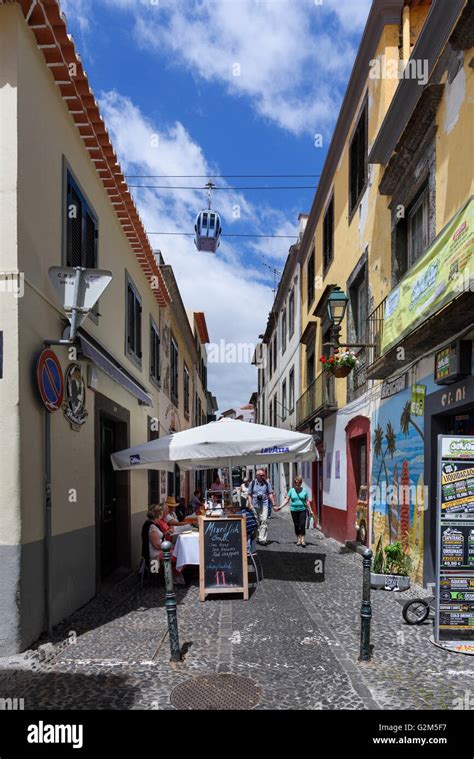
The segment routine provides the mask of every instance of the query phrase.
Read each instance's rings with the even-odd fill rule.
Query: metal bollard
[[[370,661],[372,654],[372,647],[370,643],[370,629],[372,613],[371,601],[370,600],[371,584],[370,580],[372,557],[372,550],[366,549],[363,555],[363,589],[361,609],[360,613],[361,619],[361,637],[359,661]]]
[[[177,618],[177,604],[173,584],[171,557],[172,544],[165,540],[162,545],[166,591],[165,607],[168,615],[168,629],[170,642],[171,656],[171,661],[181,661],[181,654],[179,640]]]

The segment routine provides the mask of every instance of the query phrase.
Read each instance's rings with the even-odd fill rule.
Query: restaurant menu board
[[[246,546],[247,543],[245,517],[200,517],[200,599],[204,600],[209,593],[244,593],[244,598],[248,598],[247,553]]]
[[[436,642],[461,641],[468,641],[474,644],[474,436],[457,437],[439,435],[438,440],[438,512],[437,527],[437,603],[435,629],[435,638]]]

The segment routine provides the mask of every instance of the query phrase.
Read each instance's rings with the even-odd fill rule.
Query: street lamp
[[[327,300],[327,311],[331,332],[331,339],[329,343],[323,343],[323,345],[328,345],[336,349],[341,347],[350,348],[364,348],[375,347],[374,343],[339,343],[342,322],[344,318],[349,299],[347,295],[343,292],[339,286],[334,286]]]
[[[344,318],[348,302],[348,296],[342,291],[340,287],[336,286],[333,289],[328,299],[327,306],[328,315],[331,326],[332,338],[331,342],[333,343],[334,348],[338,348],[342,322]]]

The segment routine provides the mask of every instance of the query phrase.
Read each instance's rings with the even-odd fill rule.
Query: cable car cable
[[[126,174],[123,176],[130,178],[309,178],[320,177],[320,174],[306,174],[302,175],[296,174],[284,174],[262,175],[138,175]]]
[[[318,186],[242,186],[238,187],[214,187],[214,191],[225,190],[230,191],[251,190],[293,190],[310,189],[315,190]],[[129,184],[129,188],[155,189],[166,190],[191,190],[198,191],[205,190],[206,187],[173,186],[138,185]]]
[[[275,235],[253,234],[223,234],[220,236],[227,237],[245,237],[268,238],[275,238],[294,239],[298,237],[298,232],[293,235]],[[180,232],[151,232],[147,231],[146,234],[149,235],[164,235],[187,236],[194,236],[194,233]]]

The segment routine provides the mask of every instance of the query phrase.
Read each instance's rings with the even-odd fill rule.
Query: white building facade
[[[258,423],[278,427],[289,430],[296,430],[296,401],[300,394],[300,331],[301,311],[300,288],[300,265],[298,259],[299,244],[295,244],[290,249],[272,309],[269,315],[266,330],[257,348],[254,361],[258,369],[258,385],[256,419]],[[280,502],[286,495],[298,471],[296,463],[271,464],[268,473],[275,491],[276,503]],[[300,223],[303,230],[307,216],[300,215]]]

